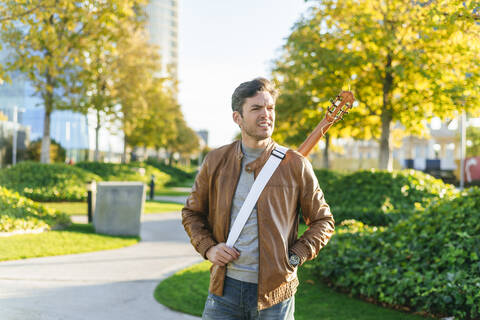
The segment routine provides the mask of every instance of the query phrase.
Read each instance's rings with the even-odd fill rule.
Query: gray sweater
[[[227,276],[241,281],[253,283],[258,283],[258,263],[259,259],[258,240],[257,210],[255,206],[236,242],[235,247],[240,253],[240,257],[236,260],[228,264],[227,269]],[[242,162],[242,169],[234,196],[231,213],[231,220],[230,227],[232,226],[254,182],[254,176],[253,172],[246,172],[245,168],[247,164],[257,159],[265,149],[257,149],[247,148],[242,143],[242,151],[244,155]]]

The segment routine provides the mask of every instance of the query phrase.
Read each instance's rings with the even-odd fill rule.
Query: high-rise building
[[[148,18],[148,24],[147,28],[149,33],[151,43],[159,47],[159,53],[161,57],[162,68],[162,73],[172,75],[176,80],[178,77],[178,5],[178,0],[151,0],[147,6],[146,11]]]

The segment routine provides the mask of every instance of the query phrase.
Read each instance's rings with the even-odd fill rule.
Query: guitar
[[[228,247],[232,248],[237,240],[249,216],[263,189],[280,162],[274,157],[270,157],[260,172],[245,200],[230,230],[226,243]],[[324,135],[329,128],[336,122],[342,119],[343,115],[348,113],[348,110],[353,107],[354,97],[352,93],[348,91],[342,91],[336,98],[331,100],[332,104],[328,109],[325,117],[307,138],[298,150],[302,155],[307,156],[313,148]],[[266,166],[269,169],[265,170]]]
[[[327,112],[325,116],[312,132],[300,146],[297,151],[306,157],[310,153],[313,148],[325,134],[332,125],[337,122],[343,119],[343,115],[348,114],[348,110],[352,108],[355,100],[353,93],[349,91],[341,91],[340,94],[335,97],[335,99],[331,99],[331,106],[327,108]]]

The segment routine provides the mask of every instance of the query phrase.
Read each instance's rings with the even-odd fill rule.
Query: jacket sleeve
[[[309,228],[305,232],[294,244],[290,249],[295,254],[300,257],[300,264],[315,258],[320,250],[326,245],[333,234],[334,230],[334,220],[329,207],[324,198],[324,194],[320,188],[316,177],[309,161],[302,157],[303,163],[301,177],[300,199],[299,199],[301,211],[304,219]]]
[[[206,253],[208,249],[217,244],[213,237],[211,229],[208,222],[209,206],[209,186],[208,161],[208,154],[195,180],[191,193],[187,199],[185,206],[182,210],[182,223],[195,249],[206,259]]]

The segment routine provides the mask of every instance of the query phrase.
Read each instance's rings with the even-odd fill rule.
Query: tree
[[[135,30],[142,28],[145,21],[143,15],[137,13],[144,10],[130,10],[119,12],[115,9],[120,3],[128,8],[132,8],[143,5],[146,1],[118,0],[109,0],[98,4],[99,8],[104,7],[113,9],[107,17],[105,14],[105,19],[96,21],[97,27],[97,33],[92,37],[95,45],[88,49],[84,54],[82,70],[79,76],[80,84],[79,105],[83,114],[91,111],[95,112],[96,116],[94,161],[99,161],[99,133],[106,118],[115,119],[114,115],[117,111],[116,105],[119,101],[115,86],[115,80],[122,72],[131,73],[132,69],[127,69],[121,64],[119,60],[122,53],[118,51],[119,44]]]
[[[137,127],[135,131],[137,144],[157,149],[166,148],[168,143],[177,136],[178,132],[176,119],[183,117],[181,113],[180,107],[175,99],[172,89],[165,79],[158,78],[153,81],[152,85],[148,90],[146,94],[146,100],[148,108],[144,114],[141,122]]]
[[[105,26],[115,22],[115,16],[134,15],[137,1],[121,0],[107,0],[103,1],[89,0],[42,0],[40,7],[37,1],[25,1],[6,1],[3,8],[9,12],[23,12],[12,22],[2,29],[3,39],[14,52],[13,59],[8,65],[9,70],[17,70],[25,74],[35,90],[35,94],[41,97],[45,111],[41,162],[48,163],[49,159],[48,153],[50,142],[50,119],[54,109],[77,109],[75,103],[78,99],[79,74],[82,70],[85,52],[99,44],[97,35],[105,30]]]
[[[308,107],[291,107],[290,123],[284,124],[279,117],[279,127],[290,125],[292,131],[300,131],[299,127],[313,129],[312,122],[307,121],[316,113],[315,108],[342,87],[350,85],[359,103],[354,115],[345,122],[344,133],[356,137],[374,135],[380,142],[379,167],[383,169],[392,169],[391,148],[391,134],[393,124],[400,123],[408,134],[419,134],[426,131],[426,120],[434,116],[445,118],[454,116],[456,110],[463,108],[467,111],[478,110],[480,99],[478,85],[480,78],[480,63],[475,57],[480,56],[480,25],[476,24],[471,14],[475,8],[474,1],[430,1],[422,4],[408,1],[394,0],[383,1],[377,0],[323,0],[316,3],[310,10],[295,26],[284,47],[283,54],[275,63],[274,74],[289,94],[287,101]],[[335,127],[332,133],[340,134]]]
[[[38,10],[43,9],[50,9],[54,8],[54,3],[51,1],[45,1],[41,0],[35,1],[35,5],[28,5],[31,0],[9,0],[5,1],[0,1],[0,23],[2,31],[7,30],[12,27],[13,23],[19,19],[28,15],[33,14]],[[0,84],[2,84],[5,80],[10,81],[9,75],[5,73],[5,68],[0,64]],[[0,51],[2,48],[2,44],[0,41]]]
[[[167,150],[169,154],[169,164],[172,165],[172,159],[174,154],[177,153],[182,157],[186,157],[194,153],[199,152],[200,143],[197,135],[194,130],[189,127],[180,112],[180,117],[175,118],[177,133],[173,139],[169,139],[167,146]]]
[[[155,48],[148,44],[146,33],[141,29],[136,30],[132,29],[130,37],[125,39],[118,44],[118,51],[120,54],[116,62],[119,67],[120,72],[116,75],[114,86],[120,107],[120,118],[124,135],[124,150],[122,161],[126,163],[127,147],[136,145],[140,143],[137,129],[140,127],[146,116],[149,108],[147,96],[152,87],[155,80],[155,76],[160,70],[159,56]]]
[[[11,70],[18,70],[26,74],[35,90],[35,94],[40,95],[43,101],[45,110],[41,162],[46,163],[50,161],[49,153],[50,145],[50,123],[51,113],[62,104],[66,104],[68,99],[66,94],[78,68],[78,62],[83,48],[86,44],[86,40],[94,31],[88,21],[91,15],[89,3],[83,4],[79,2],[63,0],[45,1],[50,6],[55,5],[55,9],[38,8],[33,2],[27,1],[19,3],[6,2],[6,6],[13,11],[20,6],[23,11],[31,13],[22,16],[13,24],[3,31],[3,40],[14,50],[15,55],[9,66]]]

